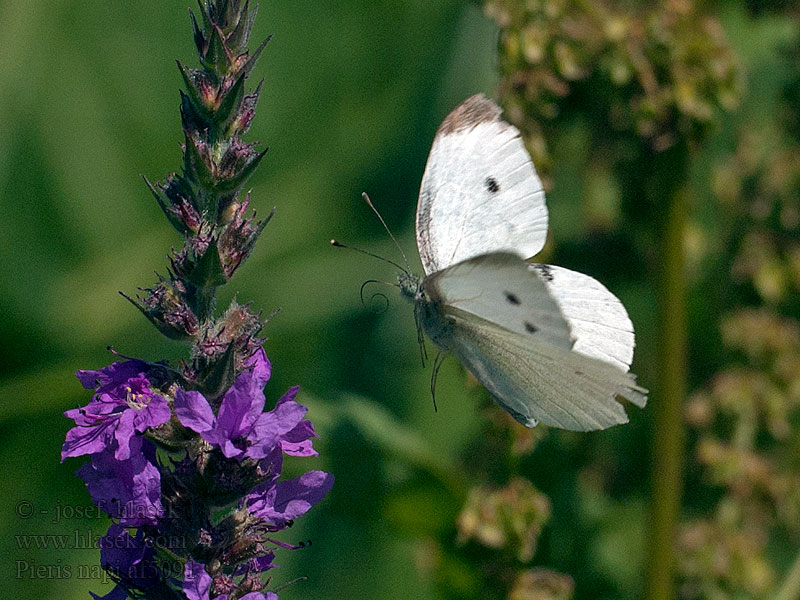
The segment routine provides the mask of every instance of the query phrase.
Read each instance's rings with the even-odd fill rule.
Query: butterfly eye
[[[493,194],[499,192],[500,188],[499,184],[496,179],[492,177],[488,177],[484,182],[486,187],[489,192]]]
[[[518,297],[512,293],[507,291],[505,292],[504,293],[505,297],[509,304],[516,305],[520,305],[521,303]]]
[[[531,323],[526,321],[524,324],[525,329],[527,332],[532,334],[537,332],[538,328]]]

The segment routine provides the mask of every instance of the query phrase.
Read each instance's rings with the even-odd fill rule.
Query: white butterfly
[[[542,250],[547,232],[548,215],[541,183],[517,129],[500,119],[500,107],[480,94],[463,101],[443,122],[436,133],[422,181],[416,219],[418,248],[426,276],[422,279],[406,273],[399,275],[400,291],[413,303],[418,326],[440,348],[451,352],[486,388],[497,402],[524,426],[533,427],[539,422],[565,429],[582,431],[602,429],[629,421],[618,396],[644,407],[647,391],[635,384],[635,377],[628,372],[633,356],[634,336],[632,324],[621,302],[594,278],[567,269],[524,261]]]

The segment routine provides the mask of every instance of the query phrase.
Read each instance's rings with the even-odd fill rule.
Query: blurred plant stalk
[[[649,600],[667,600],[675,597],[676,544],[681,505],[683,471],[685,462],[684,445],[683,409],[686,397],[688,335],[687,320],[687,283],[685,243],[690,202],[685,160],[687,149],[677,146],[658,156],[655,162],[659,167],[655,169],[664,179],[651,200],[664,206],[664,218],[660,226],[661,239],[660,258],[659,322],[661,328],[659,360],[660,365],[657,393],[650,405],[652,413],[652,496],[648,538],[647,587]],[[677,181],[677,186],[668,183]]]

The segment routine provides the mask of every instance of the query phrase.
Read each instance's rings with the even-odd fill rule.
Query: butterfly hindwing
[[[638,404],[644,404],[645,397],[626,368],[576,349],[577,341],[588,340],[603,348],[600,340],[579,329],[579,336],[573,336],[569,316],[582,315],[580,304],[554,282],[562,276],[569,282],[567,273],[556,272],[550,282],[519,257],[509,253],[492,253],[463,261],[426,278],[422,285],[429,307],[426,328],[468,368],[502,406],[520,422],[530,427],[540,421],[561,428],[575,430],[601,429],[627,421],[627,415],[616,397],[623,396]],[[614,297],[604,288],[605,294],[595,294],[606,301]],[[559,291],[555,298],[551,290]]]
[[[533,338],[514,333],[472,315],[446,311],[453,329],[454,339],[451,349],[453,353],[491,393],[495,400],[523,424],[530,427],[540,421],[549,425],[569,430],[584,431],[602,429],[629,421],[624,408],[617,400],[618,396],[624,397],[642,407],[646,400],[643,390],[635,385],[634,377],[612,365],[576,352],[552,348]]]
[[[501,250],[512,251],[524,257],[533,256],[543,247],[547,233],[548,215],[542,185],[517,129],[500,118],[500,108],[482,95],[476,95],[463,102],[445,119],[436,134],[422,180],[416,219],[417,241],[425,273],[430,274],[473,256]]]
[[[536,337],[551,347],[568,350],[574,346],[569,327],[543,281],[528,269],[528,264],[513,253],[497,252],[470,258],[427,277],[423,283],[423,289],[433,304],[448,309],[470,314],[520,335]]]
[[[560,311],[569,325],[571,333],[575,340],[574,350],[584,355],[602,360],[627,371],[631,364],[635,342],[633,326],[623,305],[618,298],[599,282],[590,276],[560,267],[533,263],[528,267],[544,281],[550,294],[558,305]]]

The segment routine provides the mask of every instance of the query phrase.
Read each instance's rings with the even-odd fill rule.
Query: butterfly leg
[[[436,401],[436,384],[439,371],[447,355],[447,351],[439,349],[434,359],[431,378],[431,392],[434,409],[435,412],[438,412]]]

